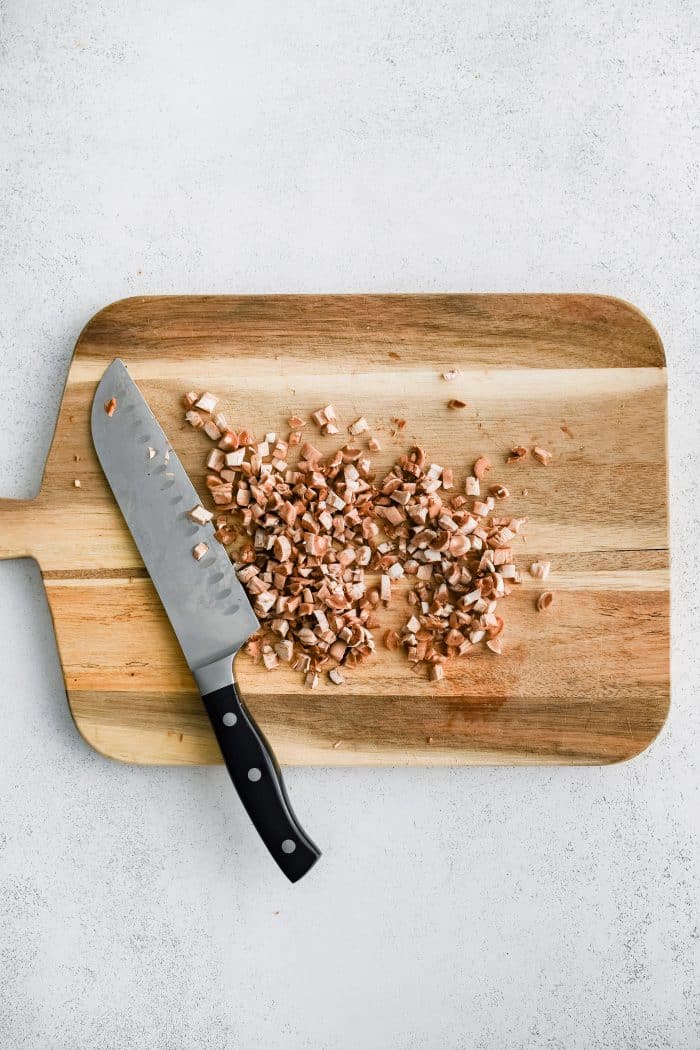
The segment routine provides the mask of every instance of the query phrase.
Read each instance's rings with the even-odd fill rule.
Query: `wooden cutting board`
[[[217,763],[217,748],[188,669],[92,450],[88,413],[97,382],[114,356],[123,358],[201,492],[206,439],[184,424],[180,395],[189,388],[217,391],[234,425],[286,433],[285,420],[293,412],[307,413],[332,399],[345,424],[364,414],[384,445],[378,463],[385,466],[414,440],[426,447],[433,462],[455,466],[460,487],[476,455],[484,453],[495,465],[490,479],[510,487],[509,513],[529,515],[527,541],[517,559],[524,569],[534,558],[551,558],[555,605],[548,614],[536,613],[534,602],[543,585],[528,576],[503,606],[506,623],[504,656],[479,651],[448,667],[444,681],[433,685],[412,673],[402,656],[382,649],[339,688],[325,682],[313,693],[288,669],[268,673],[241,654],[236,663],[242,692],[284,764],[607,763],[632,757],[648,745],[662,727],[669,706],[669,614],[665,359],[659,336],[638,310],[619,300],[588,295],[161,297],[127,299],[105,308],[88,323],[78,341],[40,494],[33,502],[0,502],[0,557],[32,556],[39,561],[56,630],[71,712],[83,737],[102,753],[131,763]],[[504,464],[509,447],[541,444],[555,453],[551,464]],[[397,599],[387,614],[387,627],[404,619],[407,607]],[[392,416],[408,420],[404,432],[392,437]],[[456,397],[469,403],[463,410],[448,410],[447,400]],[[440,377],[450,367],[462,372],[452,383]]]

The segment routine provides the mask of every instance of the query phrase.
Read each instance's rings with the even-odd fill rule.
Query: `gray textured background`
[[[152,0],[2,0],[0,72],[0,493],[21,498],[36,492],[73,343],[83,323],[103,304],[131,293],[440,290],[600,291],[631,299],[653,319],[665,342],[670,366],[674,579],[674,703],[668,727],[649,752],[630,764],[604,769],[289,770],[295,808],[326,851],[322,864],[296,888],[283,882],[249,828],[221,769],[132,769],[103,759],[82,745],[68,715],[39,572],[30,561],[0,564],[0,656],[3,675],[0,749],[0,1045],[3,1049],[248,1048],[551,1050],[698,1048],[698,720],[700,368],[698,361],[698,17],[692,0],[554,4],[543,0],[494,2],[156,2]]]

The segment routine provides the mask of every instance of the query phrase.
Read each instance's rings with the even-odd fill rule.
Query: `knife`
[[[224,547],[215,538],[212,524],[196,525],[187,514],[201,502],[187,474],[121,359],[115,359],[105,372],[97,388],[92,405],[91,430],[97,456],[193,674],[233,784],[263,842],[285,875],[294,883],[308,872],[321,853],[301,828],[293,812],[274,754],[240,697],[234,677],[233,660],[240,647],[260,626]],[[192,556],[193,547],[203,542],[209,547],[201,561]],[[104,407],[115,400],[112,415]]]

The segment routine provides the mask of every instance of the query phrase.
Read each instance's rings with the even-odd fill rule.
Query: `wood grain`
[[[533,604],[542,584],[529,578],[504,605],[507,624],[503,657],[481,651],[449,667],[443,682],[430,684],[411,673],[401,655],[382,651],[340,688],[327,684],[310,693],[288,669],[269,674],[239,656],[236,666],[242,690],[283,763],[304,764],[602,763],[630,758],[648,745],[662,727],[669,704],[669,615],[665,359],[659,339],[649,322],[629,304],[600,296],[445,296],[183,297],[127,299],[109,306],[90,321],[78,341],[40,494],[33,502],[0,501],[0,557],[32,556],[40,563],[58,641],[70,707],[82,736],[102,753],[127,761],[146,763],[215,763],[219,756],[189,671],[93,453],[88,412],[96,384],[113,357],[123,357],[198,487],[207,440],[183,423],[180,396],[184,389],[209,387],[220,394],[231,419],[254,430],[282,430],[291,411],[307,412],[332,399],[346,423],[363,413],[385,446],[377,461],[386,466],[411,440],[420,440],[434,461],[454,465],[460,485],[474,456],[483,452],[497,465],[492,476],[511,488],[510,510],[531,518],[520,563],[549,556],[555,568],[547,586],[557,597],[552,614],[537,614]],[[508,447],[537,442],[555,451],[551,466],[504,464]],[[399,415],[409,421],[402,437],[391,437],[391,419]],[[399,622],[406,608],[397,600],[387,614],[387,626]],[[462,412],[446,409],[450,396],[469,402]],[[447,367],[462,371],[452,384],[440,378]]]

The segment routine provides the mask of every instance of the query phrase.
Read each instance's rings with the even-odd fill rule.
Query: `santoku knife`
[[[187,514],[201,502],[182,465],[122,361],[115,358],[98,385],[91,412],[92,437],[99,461],[170,621],[202,697],[231,779],[252,821],[277,864],[292,882],[304,876],[321,854],[300,826],[291,808],[274,754],[237,693],[233,670],[233,656],[260,626],[224,547],[215,539],[212,524],[198,525]],[[192,556],[193,547],[202,542],[209,546],[201,561]],[[111,415],[104,408],[113,398],[117,402]]]

